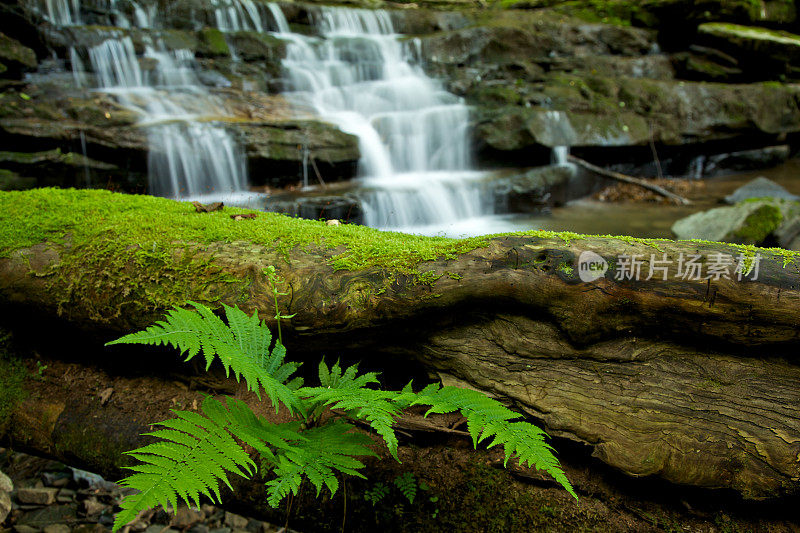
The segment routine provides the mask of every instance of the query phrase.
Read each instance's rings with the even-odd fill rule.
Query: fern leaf
[[[430,385],[416,395],[416,399],[411,399],[413,394],[408,385],[399,396],[400,401],[410,401],[411,405],[421,404],[431,406],[425,414],[459,412],[467,418],[468,430],[472,438],[474,446],[488,438],[493,438],[488,447],[504,445],[505,464],[513,457],[517,457],[520,463],[545,471],[567,490],[573,497],[577,496],[553,452],[552,447],[545,442],[546,433],[534,425],[523,421],[517,421],[521,416],[495,400],[478,391],[447,386]]]
[[[201,304],[189,302],[196,310],[176,308],[168,312],[165,321],[161,321],[143,331],[127,335],[106,345],[125,343],[132,344],[170,345],[180,350],[187,362],[202,352],[208,369],[217,357],[228,375],[232,372],[237,381],[244,379],[248,389],[256,393],[259,398],[261,389],[269,396],[277,412],[281,403],[293,413],[300,408],[300,403],[290,387],[285,384],[298,367],[299,363],[284,363],[285,349],[277,342],[271,353],[269,349],[272,337],[268,327],[255,314],[249,316],[237,307],[223,306],[228,324],[218,317],[207,307]]]
[[[405,472],[404,474],[397,476],[394,480],[394,484],[407,500],[408,500],[412,505],[416,496],[418,487],[416,479],[413,473],[409,472]]]
[[[384,440],[391,455],[399,461],[397,454],[398,441],[393,428],[396,419],[401,412],[400,407],[393,402],[398,393],[351,386],[347,384],[346,388],[306,387],[299,390],[298,394],[309,401],[321,403],[335,409],[345,410],[353,417],[367,421],[370,425]],[[350,384],[357,382],[353,380]]]
[[[365,465],[354,457],[363,456],[375,456],[374,452],[367,447],[373,442],[366,435],[353,431],[354,426],[345,422],[337,421],[302,432],[304,439],[296,442],[290,447],[280,452],[274,471],[276,478],[267,482],[268,503],[275,508],[287,494],[297,494],[302,477],[306,476],[316,489],[318,495],[323,487],[327,487],[333,496],[339,488],[336,472],[364,478],[359,471]]]
[[[249,477],[255,464],[230,435],[224,425],[194,412],[173,410],[178,417],[156,424],[163,428],[146,434],[161,440],[126,453],[143,463],[127,468],[136,472],[118,483],[123,486],[138,490],[140,492],[125,497],[120,504],[122,511],[116,516],[113,527],[114,532],[135,518],[141,510],[159,505],[176,507],[179,499],[190,505],[199,506],[199,495],[204,495],[215,502],[219,502],[218,484],[220,479],[230,487],[226,474],[230,472],[245,477]]]

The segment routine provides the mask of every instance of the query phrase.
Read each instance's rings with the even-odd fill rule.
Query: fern
[[[292,390],[301,384],[296,380],[288,383],[290,376],[299,368],[299,363],[284,363],[285,349],[277,342],[270,353],[271,335],[268,327],[256,315],[249,316],[238,308],[223,305],[228,323],[227,325],[208,308],[200,304],[189,302],[197,311],[176,308],[168,312],[165,321],[161,321],[143,331],[131,334],[110,342],[106,345],[125,343],[130,344],[171,345],[186,354],[185,361],[189,361],[202,351],[208,370],[217,356],[224,367],[227,377],[232,372],[237,381],[244,377],[248,390],[254,391],[260,400],[260,391],[262,387],[277,411],[282,402],[292,413],[301,406]]]
[[[302,476],[306,476],[316,489],[318,496],[323,486],[327,487],[332,495],[336,493],[339,485],[336,475],[337,471],[343,474],[365,478],[358,470],[364,467],[363,463],[353,457],[360,456],[372,456],[376,455],[368,446],[374,443],[365,435],[354,431],[354,426],[342,421],[335,421],[322,426],[303,431],[303,439],[296,442],[294,446],[282,452],[278,458],[274,470],[276,478],[266,483],[269,504],[275,508],[284,497],[291,493],[296,495]]]
[[[365,466],[358,457],[375,456],[372,440],[349,423],[336,418],[320,423],[325,408],[342,410],[348,418],[366,421],[382,439],[396,460],[398,443],[393,427],[403,409],[415,405],[429,405],[426,415],[459,411],[465,416],[474,447],[490,438],[488,447],[503,445],[506,463],[515,456],[520,463],[546,471],[575,497],[575,493],[539,428],[520,420],[521,416],[480,392],[431,384],[415,394],[410,383],[400,391],[380,391],[377,373],[359,374],[357,364],[343,369],[338,361],[329,368],[323,359],[318,368],[319,387],[303,387],[300,378],[292,378],[300,364],[285,361],[286,351],[279,341],[273,344],[269,330],[256,315],[248,316],[236,307],[223,306],[227,324],[204,305],[189,302],[196,310],[174,309],[158,324],[110,343],[171,345],[179,349],[187,362],[202,352],[207,370],[217,357],[229,375],[245,379],[248,389],[259,395],[262,388],[277,411],[282,403],[297,419],[276,425],[255,414],[244,401],[228,398],[223,402],[206,395],[201,406],[202,413],[173,410],[177,418],[158,423],[160,429],[146,434],[158,441],[127,453],[141,462],[120,484],[140,491],[125,498],[113,525],[114,532],[135,518],[141,510],[159,505],[176,507],[179,500],[198,507],[201,496],[220,502],[219,481],[230,487],[227,475],[231,473],[247,478],[253,477],[257,465],[244,449],[243,444],[258,452],[269,505],[276,507],[288,495],[297,494],[304,478],[309,480],[318,494],[326,487],[333,496],[339,488],[338,475],[364,477],[360,471]],[[412,473],[397,477],[393,483],[412,504],[419,488]],[[373,504],[382,497],[376,491]]]
[[[394,479],[394,484],[407,500],[408,500],[412,505],[416,496],[418,487],[416,479],[413,473],[409,472],[405,472]]]
[[[467,418],[468,430],[473,440],[473,446],[489,438],[494,439],[488,444],[489,448],[501,444],[504,448],[504,467],[512,457],[516,457],[520,463],[547,472],[573,496],[578,498],[554,454],[551,446],[545,442],[546,433],[532,424],[520,421],[511,422],[522,417],[499,402],[477,391],[448,386],[429,385],[414,397],[409,384],[401,393],[401,400],[413,405],[430,405],[426,415],[433,413],[448,413],[458,411]]]
[[[397,392],[377,390],[367,387],[373,384],[379,384],[376,373],[357,374],[358,366],[353,365],[343,370],[337,361],[329,370],[323,359],[319,366],[320,387],[303,387],[296,392],[307,401],[318,406],[328,406],[333,409],[342,409],[353,418],[364,420],[383,438],[391,455],[396,459],[398,442],[393,427],[395,421],[403,409],[394,402],[397,396]]]
[[[225,472],[234,473],[246,478],[252,475],[255,464],[230,435],[226,428],[227,422],[220,423],[194,412],[173,410],[177,418],[154,424],[163,428],[146,434],[161,440],[125,453],[139,460],[142,464],[126,468],[137,472],[120,481],[120,485],[139,490],[138,494],[127,496],[120,504],[123,511],[118,514],[114,523],[114,531],[135,518],[139,511],[159,504],[176,508],[178,499],[198,507],[201,493],[216,503],[220,500],[218,485],[219,480],[230,486]]]

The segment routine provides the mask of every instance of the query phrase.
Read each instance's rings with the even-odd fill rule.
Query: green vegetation
[[[358,374],[357,364],[344,369],[337,363],[330,367],[322,360],[318,369],[319,387],[304,386],[301,378],[293,377],[300,363],[285,361],[286,350],[279,341],[273,344],[270,332],[257,315],[249,316],[237,308],[224,306],[227,324],[204,306],[192,303],[197,312],[178,308],[169,312],[165,321],[110,343],[170,345],[179,349],[187,362],[202,352],[207,370],[217,358],[229,376],[230,372],[260,398],[263,391],[277,411],[283,408],[295,417],[291,422],[273,423],[255,414],[245,402],[228,397],[224,403],[208,395],[202,403],[201,412],[172,410],[178,417],[154,425],[161,428],[147,434],[160,440],[127,453],[142,463],[128,468],[136,472],[119,483],[141,492],[125,497],[114,523],[114,532],[135,518],[139,511],[159,505],[177,507],[178,499],[197,506],[202,495],[219,502],[219,480],[230,486],[226,475],[230,472],[250,479],[259,467],[234,438],[258,451],[262,476],[266,478],[267,503],[276,508],[288,495],[296,495],[304,478],[309,480],[319,494],[324,487],[334,495],[339,487],[338,475],[363,476],[360,471],[365,466],[357,457],[374,456],[374,442],[349,420],[364,420],[383,441],[389,453],[397,460],[398,441],[392,426],[403,409],[414,405],[429,405],[428,413],[462,412],[475,447],[489,438],[488,447],[503,445],[506,465],[510,458],[548,473],[573,496],[577,497],[546,440],[543,430],[519,419],[520,415],[475,390],[432,384],[415,393],[410,383],[400,391],[385,391],[374,387],[379,384],[376,373]],[[394,481],[399,491],[413,503],[418,484],[413,476],[403,475]],[[346,413],[344,417],[321,418],[328,409]]]

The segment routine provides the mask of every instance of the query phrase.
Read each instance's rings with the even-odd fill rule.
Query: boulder
[[[755,198],[765,198],[782,199],[795,202],[800,201],[800,196],[794,195],[778,184],[762,176],[760,176],[740,187],[731,194],[725,197],[726,204],[735,204],[742,201]]]
[[[732,206],[721,207],[693,214],[674,223],[671,229],[678,239],[695,239],[743,244],[762,244],[776,232],[784,221],[793,220],[800,217],[800,203],[773,199],[755,199],[740,202]]]

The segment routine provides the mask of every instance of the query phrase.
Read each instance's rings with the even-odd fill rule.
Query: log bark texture
[[[185,299],[235,303],[266,318],[275,314],[269,286],[261,272],[272,264],[286,280],[289,294],[280,299],[282,313],[296,315],[283,326],[289,348],[298,352],[368,350],[379,365],[381,358],[407,358],[450,381],[505,398],[541,422],[549,433],[589,445],[597,458],[632,476],[658,476],[678,484],[732,489],[753,500],[800,493],[800,365],[800,270],[782,255],[758,249],[758,279],[681,279],[677,271],[678,259],[698,254],[706,268],[722,255],[736,263],[739,249],[722,244],[601,238],[569,238],[546,236],[502,236],[454,259],[423,262],[409,275],[378,268],[334,271],[328,260],[343,250],[310,245],[293,249],[287,256],[252,242],[217,243],[202,247],[188,243],[175,252],[176,263],[187,250],[212,262],[218,270],[248,282],[245,294],[231,284],[200,276],[185,281]],[[76,251],[67,243],[32,246],[0,261],[0,301],[6,309],[28,309],[59,316],[81,327],[126,332],[151,324],[165,309],[137,307],[117,286],[120,271],[54,270]],[[587,284],[578,278],[579,256],[590,250],[612,265],[606,275]],[[640,279],[615,279],[615,269],[634,254],[643,260]],[[652,259],[668,260],[667,279],[646,279]]]

